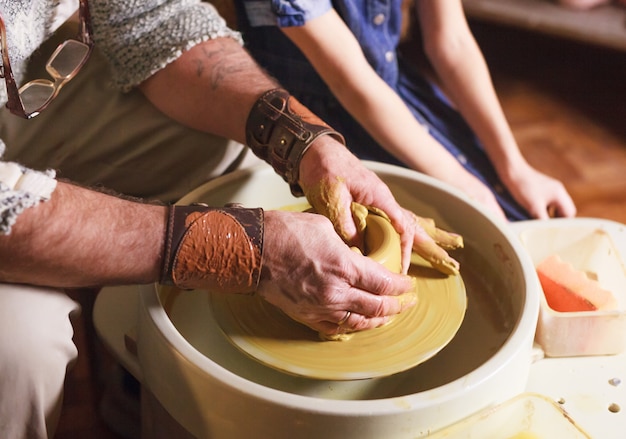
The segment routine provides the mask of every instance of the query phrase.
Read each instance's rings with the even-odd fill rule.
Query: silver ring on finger
[[[337,323],[338,326],[341,326],[346,323],[348,319],[349,319],[351,315],[351,311],[346,311],[346,313],[342,319],[338,322]]]

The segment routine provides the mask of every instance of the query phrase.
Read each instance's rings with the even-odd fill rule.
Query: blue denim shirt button
[[[379,13],[374,17],[373,22],[375,25],[379,26],[384,23],[385,19],[385,15],[383,13]]]
[[[385,54],[385,58],[387,62],[393,62],[395,58],[394,52],[392,51],[387,51]]]

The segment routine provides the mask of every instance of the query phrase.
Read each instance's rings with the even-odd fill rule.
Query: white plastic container
[[[494,407],[482,411],[472,416],[430,436],[434,439],[563,439],[591,439],[590,435],[581,429],[571,417],[553,401],[542,395],[530,393],[525,393]]]
[[[577,218],[573,219],[554,219],[546,221],[532,221],[522,222],[512,225],[518,232],[523,245],[529,252],[535,266],[549,256],[556,254],[564,261],[570,263],[574,269],[588,273],[591,277],[596,279],[602,288],[611,292],[617,300],[617,307],[613,310],[562,312],[556,311],[549,306],[544,294],[541,294],[540,309],[536,340],[543,350],[546,356],[553,357],[600,355],[617,354],[626,351],[626,272],[624,268],[624,261],[617,247],[625,248],[623,244],[626,240],[625,226],[616,222],[599,219]]]

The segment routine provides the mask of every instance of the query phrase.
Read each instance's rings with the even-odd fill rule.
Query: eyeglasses
[[[46,64],[46,70],[53,80],[47,79],[36,79],[25,84],[18,90],[11,68],[9,60],[5,25],[0,15],[0,46],[2,61],[0,68],[0,77],[5,78],[8,100],[6,106],[13,113],[24,118],[29,119],[36,116],[47,107],[58,94],[61,88],[77,74],[88,59],[93,47],[90,15],[87,0],[79,0],[79,27],[77,39],[70,39],[60,44],[48,60]]]

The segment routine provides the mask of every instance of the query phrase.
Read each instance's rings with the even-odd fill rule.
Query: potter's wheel
[[[391,375],[411,368],[432,357],[451,341],[462,323],[467,305],[465,285],[460,275],[454,276],[442,275],[417,255],[413,255],[409,274],[417,279],[418,303],[398,316],[389,324],[379,328],[355,333],[347,341],[322,341],[316,332],[288,317],[278,309],[258,296],[211,294],[211,305],[213,316],[229,341],[246,354],[264,364],[284,372],[310,378],[329,380],[345,380],[364,379]]]
[[[403,168],[380,164],[368,164],[389,187],[399,204],[425,217],[433,218],[441,228],[459,233],[465,238],[465,249],[453,255],[459,260],[468,298],[468,308],[460,328],[448,345],[433,357],[417,366],[390,376],[362,380],[334,381],[311,379],[286,373],[267,366],[243,353],[227,339],[214,317],[206,291],[178,291],[156,285],[140,286],[138,306],[138,321],[126,326],[111,322],[106,328],[129,328],[129,334],[137,336],[137,351],[142,383],[170,415],[195,437],[222,439],[247,437],[281,439],[378,439],[382,438],[413,439],[426,436],[482,409],[507,400],[524,391],[530,367],[531,349],[538,315],[540,286],[531,260],[509,227],[484,215],[478,206],[435,180]],[[243,170],[214,180],[190,194],[185,203],[202,202],[217,206],[235,202],[248,206],[275,209],[298,202],[280,176],[268,167]],[[115,318],[136,308],[114,302],[108,315]],[[112,338],[128,356],[133,356],[124,347],[124,335],[121,331]],[[119,298],[132,299],[133,295],[123,290]],[[609,413],[616,420],[620,414]]]

